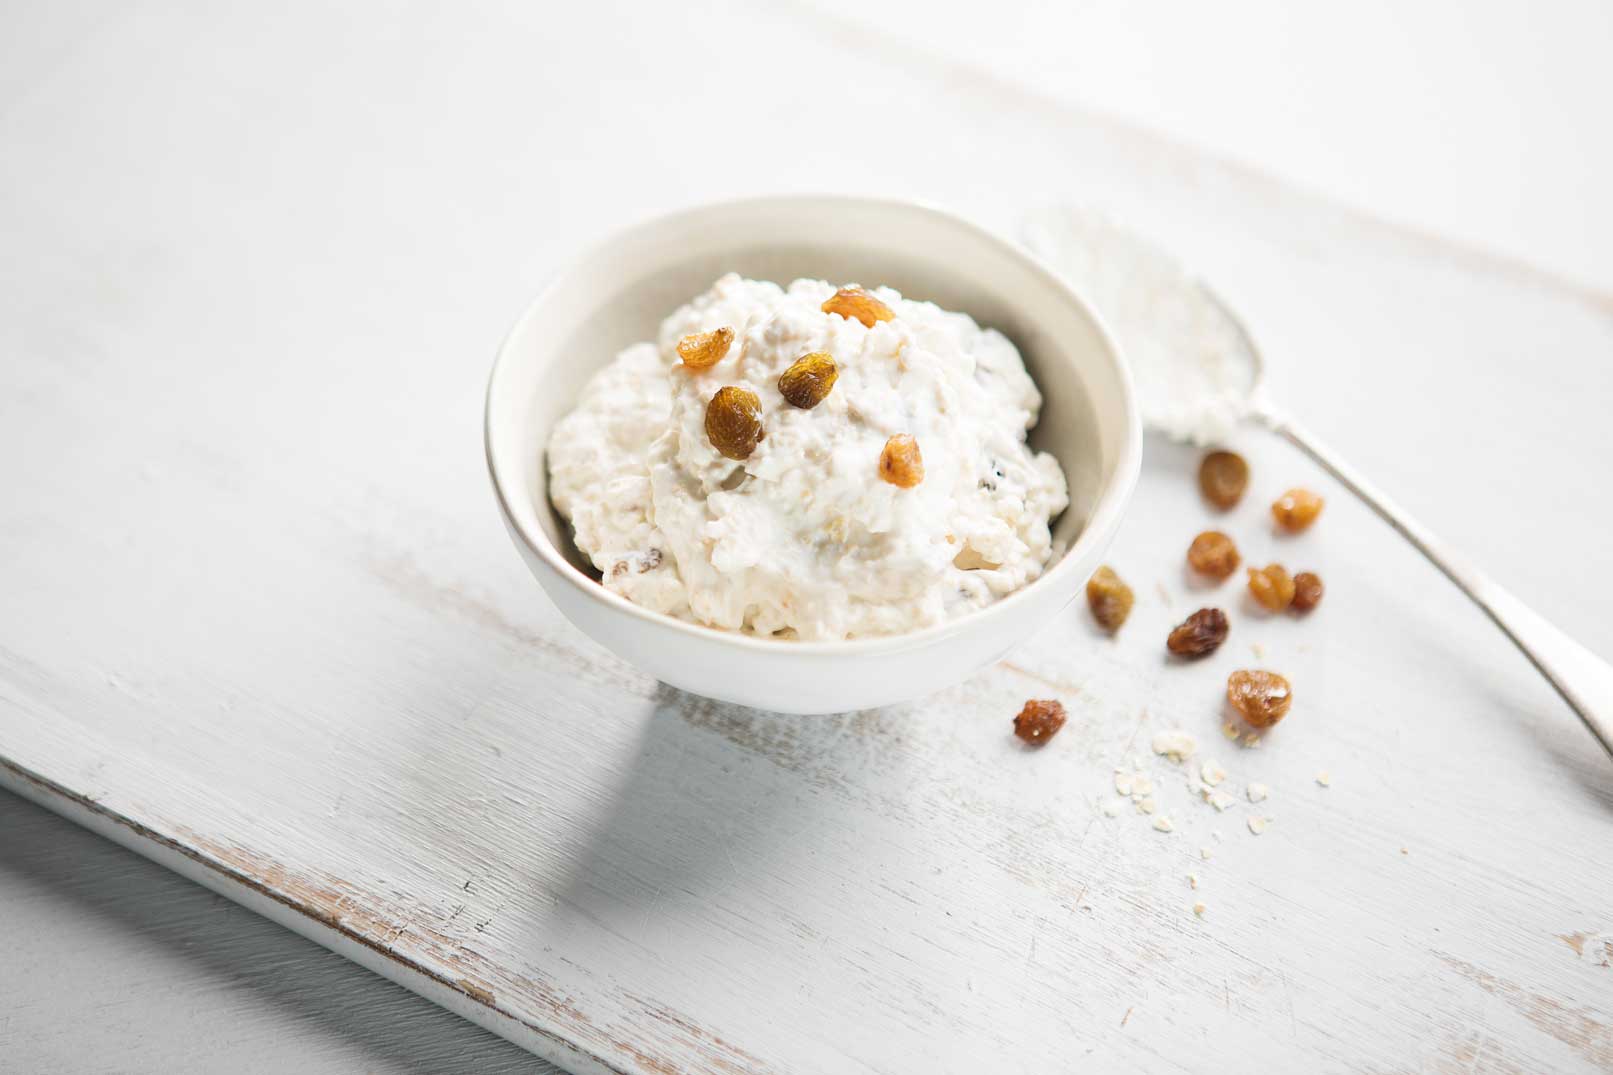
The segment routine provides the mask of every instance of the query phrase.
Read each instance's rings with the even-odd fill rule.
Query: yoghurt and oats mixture
[[[551,498],[572,525],[576,545],[602,573],[603,585],[644,607],[714,627],[803,640],[827,640],[911,632],[984,606],[1038,578],[1055,554],[1049,523],[1068,505],[1065,477],[1054,457],[1029,449],[1025,434],[1036,422],[1042,399],[1012,342],[966,317],[893,292],[800,279],[787,288],[730,274],[663,322],[658,342],[632,345],[588,383],[575,409],[557,424],[548,447]]]

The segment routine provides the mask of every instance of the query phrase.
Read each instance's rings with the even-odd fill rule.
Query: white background
[[[1069,4],[1008,0],[983,6],[908,0],[879,4],[850,0],[820,0],[823,8],[911,48],[933,53],[1251,166],[1387,219],[1509,256],[1606,291],[1613,283],[1613,4],[1584,0],[1513,3],[1371,0],[1345,5],[1269,0],[1211,3],[1075,0]]]

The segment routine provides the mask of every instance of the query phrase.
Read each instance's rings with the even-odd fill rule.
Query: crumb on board
[[[1238,741],[1240,736],[1240,731],[1236,724],[1231,722],[1227,722],[1222,725],[1222,733],[1228,739],[1234,742]]]
[[[1192,909],[1194,914],[1199,917],[1203,917],[1207,906],[1202,902],[1195,902]]]
[[[1204,846],[1199,849],[1199,853],[1202,860],[1209,861],[1212,857],[1212,851],[1208,846]]]
[[[1169,818],[1162,815],[1154,816],[1153,823],[1153,828],[1162,833],[1169,833],[1173,831],[1173,826]]]
[[[1263,783],[1257,782],[1251,782],[1247,787],[1246,792],[1248,800],[1252,803],[1258,803],[1263,801],[1268,797],[1269,789]]]
[[[1325,770],[1321,770],[1316,774],[1315,779],[1316,783],[1322,787],[1330,787],[1331,779],[1329,771]]]
[[[1124,771],[1117,771],[1114,776],[1114,785],[1116,793],[1122,796],[1129,796],[1132,794],[1133,786],[1132,776]]]
[[[1193,873],[1187,874],[1187,878],[1190,888],[1195,890],[1199,887],[1199,883],[1197,875]]]
[[[1212,758],[1203,762],[1201,769],[1201,777],[1204,783],[1213,787],[1220,784],[1227,776],[1225,769]]]
[[[1172,762],[1180,763],[1193,754],[1196,749],[1196,741],[1193,736],[1183,730],[1168,730],[1156,734],[1152,740],[1152,748],[1155,754],[1168,757]]]
[[[1247,818],[1247,825],[1250,832],[1255,835],[1259,835],[1265,832],[1269,823],[1269,819],[1264,817],[1253,815]]]
[[[1102,811],[1105,816],[1112,818],[1118,816],[1121,808],[1121,804],[1123,800],[1115,799],[1105,800],[1102,806]]]
[[[1156,808],[1156,802],[1152,796],[1147,796],[1138,801],[1136,805],[1139,812],[1150,815],[1154,813]]]

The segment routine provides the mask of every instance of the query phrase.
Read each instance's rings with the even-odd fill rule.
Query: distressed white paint
[[[1613,590],[1598,577],[1613,509],[1593,494],[1609,463],[1604,411],[1613,391],[1613,300],[1411,237],[793,9],[607,12],[576,26],[518,5],[378,20],[350,9],[119,9],[32,64],[34,82],[1,113],[0,440],[7,492],[0,509],[0,752],[5,782],[576,1070],[858,1072],[1092,1069],[1574,1071],[1613,1066],[1613,969],[1601,967],[1595,939],[1613,930],[1613,777],[1595,745],[1500,636],[1408,548],[1284,447],[1250,434],[1256,493],[1229,521],[1250,558],[1321,571],[1330,593],[1312,620],[1259,621],[1229,589],[1234,638],[1203,666],[1166,666],[1163,632],[1203,600],[1178,567],[1189,536],[1210,520],[1190,488],[1191,457],[1156,443],[1115,557],[1142,600],[1118,642],[1095,639],[1080,610],[967,686],[906,707],[826,719],[777,718],[672,694],[575,636],[545,603],[498,529],[479,455],[479,392],[497,336],[561,257],[625,217],[728,192],[839,187],[933,197],[1005,229],[1023,207],[1073,196],[1107,205],[1170,240],[1246,314],[1270,354],[1277,397],[1517,593],[1603,654],[1613,653]],[[1168,726],[1190,729],[1242,783],[1268,783],[1266,834],[1248,835],[1246,801],[1219,815],[1150,757],[1167,835],[1134,812],[1103,818],[1113,765]],[[1257,752],[1219,740],[1219,686],[1255,643],[1296,682],[1296,711]],[[1332,494],[1321,525],[1299,540],[1270,536],[1261,502],[1295,481]],[[1031,754],[1008,735],[1008,718],[1028,695],[1063,697],[1073,716],[1058,740]],[[717,27],[732,40],[770,40],[788,55],[706,47]],[[864,100],[877,122],[848,124],[830,103]],[[686,115],[720,110],[725,147]]]
[[[171,1072],[250,1071],[337,1075],[359,1071],[400,1075],[411,1072],[552,1073],[555,1069],[511,1045],[195,885],[11,795],[0,791],[0,906],[4,906],[5,973],[0,974],[0,1068],[36,1075],[72,1075],[87,1071]]]

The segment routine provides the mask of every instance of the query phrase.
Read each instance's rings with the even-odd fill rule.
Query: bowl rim
[[[486,463],[499,508],[511,531],[557,576],[592,600],[654,628],[670,630],[692,639],[778,657],[869,656],[905,651],[1008,619],[1040,591],[1045,593],[1059,576],[1074,570],[1080,547],[1108,540],[1141,473],[1142,431],[1133,378],[1119,343],[1096,308],[1029,250],[954,212],[924,200],[845,194],[784,194],[714,200],[650,215],[608,233],[566,260],[522,312],[498,346],[484,398],[483,435]],[[901,634],[812,641],[766,638],[687,621],[640,606],[600,584],[573,565],[544,533],[533,534],[511,506],[512,496],[495,451],[493,407],[506,371],[515,364],[511,344],[575,267],[591,261],[638,232],[714,212],[744,208],[822,208],[826,202],[914,213],[963,232],[1021,262],[1081,309],[1092,322],[1111,355],[1125,407],[1125,429],[1113,474],[1096,499],[1086,525],[1057,564],[1027,584],[987,606],[922,629]]]

